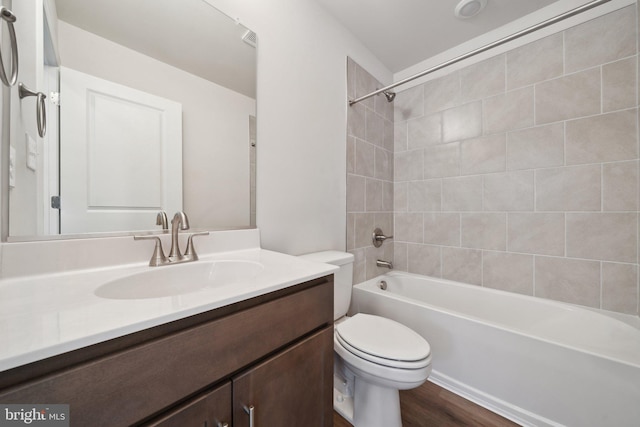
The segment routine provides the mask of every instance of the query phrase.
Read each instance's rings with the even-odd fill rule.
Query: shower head
[[[383,93],[385,96],[388,102],[392,102],[394,99],[396,95],[396,93],[391,91],[384,91]]]

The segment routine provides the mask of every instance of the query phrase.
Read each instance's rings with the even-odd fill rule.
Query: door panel
[[[61,150],[60,155],[61,233],[72,233],[141,230],[153,228],[157,212],[161,210],[171,213],[182,210],[182,106],[178,103],[66,68],[61,66]]]

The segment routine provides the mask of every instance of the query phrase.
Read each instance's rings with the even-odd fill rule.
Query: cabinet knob
[[[254,427],[254,413],[255,409],[253,405],[249,405],[251,406],[244,406],[244,410],[249,416],[249,427]]]

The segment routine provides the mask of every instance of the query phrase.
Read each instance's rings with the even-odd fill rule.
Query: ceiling
[[[174,0],[56,0],[58,19],[124,46],[255,99],[256,85],[256,49],[243,42],[242,38],[247,29],[202,0],[180,0],[179,4]]]
[[[465,20],[454,17],[454,10],[459,0],[315,0],[355,35],[391,72],[396,73],[471,39],[497,28],[551,4],[557,0],[488,0],[486,7],[478,16]]]

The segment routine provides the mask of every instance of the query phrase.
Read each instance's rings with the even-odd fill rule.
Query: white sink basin
[[[107,282],[96,289],[95,293],[98,297],[110,299],[147,299],[181,295],[199,291],[208,288],[221,287],[240,283],[254,278],[264,269],[263,265],[257,262],[241,260],[222,260],[218,261],[203,261],[158,267],[142,272]]]

